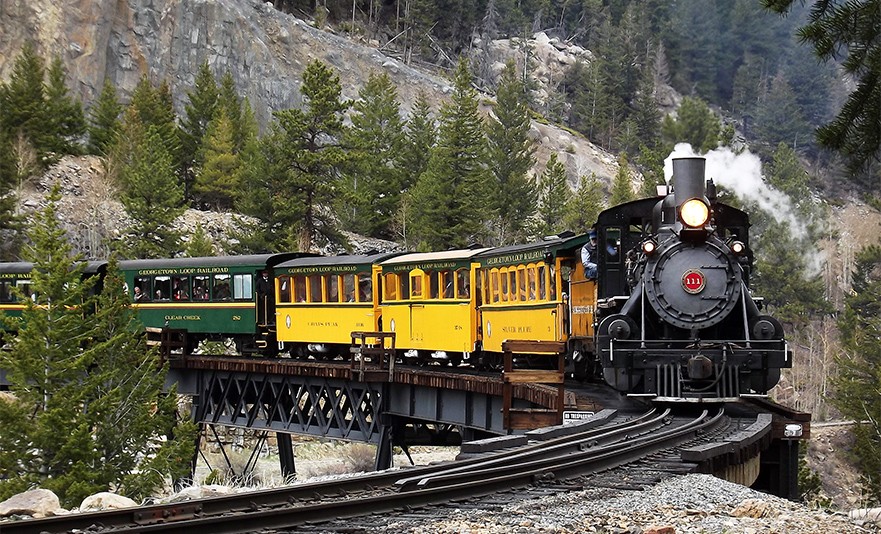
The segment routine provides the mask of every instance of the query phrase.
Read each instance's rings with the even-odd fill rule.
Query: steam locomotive
[[[408,363],[499,369],[504,340],[565,342],[567,374],[578,379],[600,378],[620,392],[669,401],[720,401],[769,391],[792,361],[780,322],[761,311],[763,300],[750,294],[749,279],[752,262],[747,213],[718,201],[712,180],[704,182],[705,162],[701,157],[673,160],[673,190],[657,197],[633,201],[602,211],[594,227],[599,239],[596,279],[587,277],[579,257],[589,236],[566,233],[528,244],[424,253],[386,253],[334,257],[297,253],[268,254],[251,256],[133,260],[119,262],[133,305],[148,332],[171,328],[186,335],[185,351],[196,351],[202,341],[233,341],[238,353],[257,356],[320,359],[349,359],[352,331],[395,332],[397,353]],[[0,264],[0,311],[16,317],[24,307],[19,295],[29,295],[31,263]],[[84,275],[104,277],[105,262],[94,262]]]
[[[659,400],[731,399],[751,394],[764,394],[778,382],[781,368],[791,367],[792,361],[780,321],[761,312],[762,299],[752,296],[748,287],[753,255],[749,247],[749,219],[745,212],[717,201],[713,180],[705,181],[705,160],[701,158],[673,159],[673,191],[660,199],[643,199],[620,205],[601,213],[596,227],[601,238],[617,240],[626,254],[619,258],[599,258],[595,350],[606,383],[632,395],[647,395]]]

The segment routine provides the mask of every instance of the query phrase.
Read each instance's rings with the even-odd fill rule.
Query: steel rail
[[[635,432],[650,432],[669,424],[671,409],[669,408],[649,419],[649,415],[654,415],[654,410],[637,418],[594,430],[553,439],[534,446],[519,448],[510,453],[496,454],[471,464],[463,465],[454,465],[441,473],[451,477],[457,473],[482,471],[512,465],[518,465],[543,458],[553,458],[565,453],[594,447],[600,444],[611,444],[629,436]],[[394,485],[401,491],[411,489],[422,480],[427,479],[423,474],[417,474],[397,481]]]
[[[176,503],[156,504],[132,508],[82,513],[36,519],[2,522],[0,528],[4,534],[25,534],[33,532],[65,532],[95,528],[109,529],[124,528],[131,525],[166,524],[198,517],[287,505],[301,501],[313,500],[319,495],[343,495],[354,492],[362,492],[390,486],[403,478],[414,477],[420,479],[430,474],[448,470],[453,466],[463,469],[478,465],[492,458],[507,458],[512,456],[510,452],[496,452],[477,457],[444,464],[422,466],[365,475],[229,495],[192,500]],[[527,452],[561,444],[575,440],[579,441],[600,440],[606,434],[626,429],[643,422],[655,415],[658,409],[653,409],[622,422],[615,422],[572,435],[555,438],[536,444],[531,444],[517,449]]]
[[[709,418],[706,411],[692,421],[679,427],[619,445],[590,450],[574,459],[569,455],[560,456],[557,464],[538,467],[528,464],[523,470],[508,468],[504,474],[463,481],[463,477],[470,478],[461,473],[439,486],[422,488],[418,491],[384,493],[380,495],[312,504],[296,505],[200,518],[169,523],[140,526],[118,532],[159,532],[191,534],[192,529],[203,529],[218,533],[250,532],[263,529],[291,528],[310,523],[322,523],[332,519],[341,519],[386,513],[396,510],[440,504],[514,489],[553,480],[559,480],[604,471],[643,458],[647,455],[676,446],[693,439],[703,431],[722,423],[725,413],[721,411],[716,415]]]

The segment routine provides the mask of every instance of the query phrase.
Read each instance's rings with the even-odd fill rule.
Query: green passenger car
[[[274,301],[272,286],[273,269],[277,264],[307,254],[299,253],[283,253],[238,256],[133,260],[121,261],[119,265],[124,275],[127,290],[143,324],[148,328],[166,328],[186,330],[188,348],[191,352],[203,340],[234,340],[239,353],[252,352],[273,352],[276,344]],[[264,270],[269,281],[266,286],[262,281]]]

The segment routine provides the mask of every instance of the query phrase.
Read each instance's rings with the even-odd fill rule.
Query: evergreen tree
[[[152,126],[159,137],[166,151],[172,158],[172,162],[178,162],[181,147],[171,94],[167,82],[163,81],[158,87],[154,87],[146,76],[143,76],[133,92],[129,107],[133,109],[140,123],[145,129]]]
[[[556,153],[552,153],[544,171],[539,179],[538,188],[538,197],[537,216],[533,224],[533,236],[537,238],[547,235],[556,234],[564,230],[563,218],[567,202],[571,193],[567,181],[565,167],[558,160]]]
[[[632,188],[632,182],[627,155],[623,152],[619,155],[618,162],[618,170],[613,180],[612,185],[610,201],[610,206],[616,206],[634,200],[634,194]]]
[[[426,92],[420,91],[407,120],[405,137],[401,156],[399,160],[402,170],[404,182],[404,188],[408,189],[414,185],[418,177],[424,172],[427,167],[431,151],[436,142],[437,133],[435,123],[431,116],[431,107]]]
[[[838,374],[833,380],[834,390],[832,401],[845,418],[864,422],[853,427],[855,442],[851,452],[862,474],[864,484],[872,502],[881,502],[881,386],[881,340],[878,335],[881,328],[881,246],[875,245],[863,249],[857,256],[851,294],[846,297],[845,307],[839,319],[839,325],[845,350],[843,354],[836,359]]]
[[[192,196],[198,206],[211,206],[222,212],[232,208],[242,188],[241,161],[235,151],[232,124],[225,112],[220,112],[216,118],[209,123],[206,133],[202,140],[199,158],[202,162],[201,166],[198,170],[192,188]]]
[[[46,113],[46,98],[44,80],[46,71],[44,62],[31,43],[26,43],[13,64],[12,72],[7,83],[0,84],[0,123],[5,131],[9,144],[21,135],[36,149],[41,166],[48,155],[48,134],[50,130]]]
[[[354,152],[354,157],[346,168],[342,182],[344,193],[339,199],[343,201],[338,210],[341,219],[351,230],[368,236],[388,239],[393,237],[392,221],[400,206],[400,196],[405,187],[402,168],[398,162],[404,140],[403,123],[400,114],[397,91],[386,73],[371,73],[353,106],[352,127],[346,131],[344,137],[345,145]]]
[[[121,126],[121,115],[124,107],[119,102],[115,86],[106,78],[101,93],[89,113],[89,136],[88,153],[98,155],[107,155]]]
[[[294,206],[288,206],[274,192],[284,185],[285,170],[278,149],[282,144],[281,133],[277,124],[273,124],[267,134],[259,139],[254,137],[245,146],[240,155],[243,184],[248,184],[243,189],[237,203],[238,211],[251,217],[238,220],[236,225],[242,230],[235,233],[235,240],[238,244],[234,247],[234,251],[241,254],[246,254],[284,251],[289,249],[286,244],[296,240],[287,232],[298,225],[299,210]]]
[[[130,158],[119,169],[122,187],[121,200],[126,212],[134,221],[127,231],[128,242],[120,247],[132,257],[141,258],[173,257],[180,249],[180,235],[173,228],[172,223],[183,211],[183,191],[174,174],[174,161],[167,151],[157,128],[151,125],[146,127],[142,134],[137,132],[137,123],[134,123],[132,137],[134,141]]]
[[[487,130],[489,168],[493,178],[492,187],[497,192],[493,208],[496,213],[493,243],[500,245],[522,242],[526,236],[526,223],[534,211],[536,199],[535,187],[529,173],[534,163],[535,146],[529,135],[531,126],[530,115],[525,96],[525,89],[518,77],[513,62],[509,62],[502,73],[494,107],[494,117],[490,117]]]
[[[193,424],[176,429],[177,435],[186,439],[165,442],[160,448],[158,438],[174,426],[175,394],[160,398],[165,372],[158,372],[156,353],[147,349],[137,327],[137,317],[131,312],[121,276],[112,262],[101,297],[95,297],[92,290],[98,278],[83,276],[84,263],[74,255],[59,222],[56,208],[60,195],[57,185],[49,197],[49,205],[35,216],[29,234],[31,244],[26,248],[25,258],[35,263],[32,280],[33,298],[18,295],[25,304],[17,336],[10,341],[10,351],[0,352],[0,366],[5,369],[15,398],[0,401],[0,419],[5,425],[0,437],[0,465],[5,475],[0,481],[0,500],[36,485],[56,492],[65,506],[76,506],[84,497],[99,491],[116,490],[139,499],[162,485],[165,475],[180,476],[181,465],[188,471],[186,460],[192,456]]]
[[[194,231],[186,245],[184,253],[188,257],[205,257],[215,255],[213,243],[201,224],[202,223],[198,223]]]
[[[338,143],[344,129],[343,114],[351,105],[343,99],[339,76],[323,63],[314,59],[304,71],[302,90],[306,108],[284,110],[275,113],[276,123],[271,134],[264,137],[263,155],[266,165],[262,168],[269,174],[262,178],[257,177],[251,184],[262,188],[255,195],[264,197],[263,201],[251,201],[250,206],[270,209],[261,213],[250,213],[262,220],[268,231],[273,234],[271,246],[306,251],[310,250],[316,238],[339,243],[342,239],[328,210],[337,194],[340,170],[349,158],[347,151]],[[292,228],[296,234],[287,234]]]
[[[478,95],[472,87],[467,61],[463,59],[458,63],[451,102],[442,105],[438,141],[432,152],[426,171],[419,178],[412,192],[412,235],[420,250],[440,250],[463,247],[482,240],[484,232],[483,216],[490,208],[486,148],[483,120],[478,110]]]
[[[182,118],[179,133],[182,158],[181,163],[181,171],[184,181],[187,197],[192,199],[193,195],[191,191],[192,185],[204,162],[203,139],[207,133],[209,124],[217,115],[219,92],[214,76],[206,61],[201,64],[195,78],[193,90],[187,93],[188,101],[185,105],[185,112]]]
[[[85,117],[81,103],[70,96],[65,80],[66,72],[60,58],[56,57],[52,62],[48,71],[48,82],[46,86],[46,104],[45,115],[47,120],[48,136],[46,149],[60,156],[67,154],[79,154],[81,150],[81,141],[87,130]]]
[[[602,185],[594,173],[589,176],[581,175],[575,194],[566,202],[563,216],[564,228],[577,232],[585,231],[595,225],[598,214],[604,209],[603,192]]]
[[[676,8],[672,10],[670,24],[675,31],[667,34],[665,42],[671,59],[674,87],[684,94],[697,94],[714,100],[724,92],[724,87],[717,84],[717,78],[722,48],[719,37],[722,33],[728,1],[721,2],[715,1],[709,3],[705,0],[683,0],[676,4]]]
[[[250,138],[257,135],[258,127],[248,100],[240,97],[236,89],[234,80],[230,72],[226,71],[222,77],[218,92],[217,104],[218,110],[223,110],[229,118],[232,125],[234,145],[234,152],[238,154],[242,151]]]
[[[768,88],[761,96],[755,111],[755,131],[761,141],[770,146],[775,146],[781,142],[794,146],[801,144],[811,144],[811,128],[805,120],[802,115],[794,93],[781,72],[771,80]]]
[[[845,71],[857,81],[857,87],[851,93],[835,119],[818,131],[817,136],[822,145],[839,151],[848,156],[854,169],[878,160],[881,149],[881,82],[878,74],[881,70],[881,30],[878,23],[878,15],[881,4],[878,0],[854,0],[846,2],[830,2],[823,0],[817,0],[813,3],[808,23],[798,31],[800,39],[813,45],[815,54],[826,62],[847,55],[842,64]],[[765,7],[784,14],[791,9],[795,0],[761,0]]]
[[[781,142],[766,170],[766,179],[769,184],[787,195],[794,205],[794,212],[788,215],[798,220],[799,228],[791,228],[788,223],[775,220],[772,215],[754,206],[746,208],[751,214],[752,248],[760,252],[756,259],[752,283],[779,320],[801,326],[812,318],[830,312],[829,305],[825,300],[823,280],[818,274],[811,273],[810,258],[803,251],[816,249],[816,238],[823,232],[823,214],[813,201],[808,184],[807,174],[799,162],[796,153],[789,147]]]
[[[682,101],[675,119],[670,116],[665,117],[661,129],[664,140],[671,145],[683,142],[689,143],[696,152],[704,153],[717,148],[720,139],[721,123],[704,101],[698,98],[685,97]]]

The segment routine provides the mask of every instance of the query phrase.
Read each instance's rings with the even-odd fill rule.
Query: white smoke
[[[747,151],[737,154],[727,148],[719,148],[702,155],[695,153],[689,143],[681,143],[676,145],[672,153],[665,159],[664,174],[669,185],[672,174],[672,159],[686,157],[706,157],[706,179],[712,178],[716,184],[725,186],[741,199],[754,203],[781,223],[786,223],[795,239],[803,239],[806,235],[804,224],[800,222],[788,196],[767,184],[762,177],[762,166],[759,158]]]

